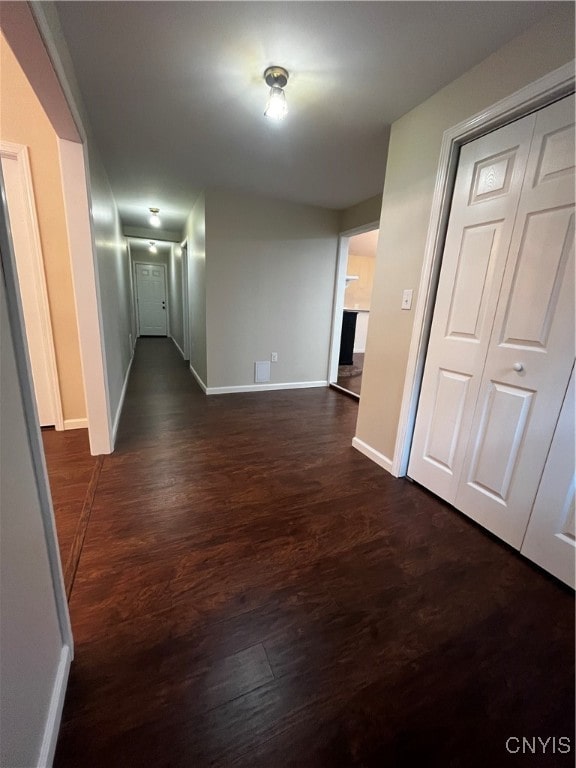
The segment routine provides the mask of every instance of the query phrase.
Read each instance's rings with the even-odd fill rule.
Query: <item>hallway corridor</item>
[[[147,338],[138,341],[115,453],[104,458],[70,603],[75,652],[55,762],[55,768],[308,768],[432,766],[527,766],[526,756],[507,753],[506,740],[512,736],[569,736],[574,750],[573,594],[429,493],[405,480],[396,480],[351,447],[358,403],[328,388],[205,397],[170,340]],[[573,765],[573,753],[555,754],[553,766]]]

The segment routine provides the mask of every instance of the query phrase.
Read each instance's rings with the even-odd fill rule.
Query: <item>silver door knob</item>
[[[517,362],[513,364],[513,369],[517,372],[521,372],[524,370],[524,366],[522,363],[518,362]]]

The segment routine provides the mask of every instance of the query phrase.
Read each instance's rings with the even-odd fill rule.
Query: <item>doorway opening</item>
[[[332,387],[357,400],[360,399],[374,275],[379,229],[377,222],[341,236],[336,281],[329,381]]]

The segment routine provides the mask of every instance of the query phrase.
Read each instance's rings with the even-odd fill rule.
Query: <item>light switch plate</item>
[[[411,309],[413,293],[413,289],[405,289],[402,295],[402,299],[401,310],[409,310]]]

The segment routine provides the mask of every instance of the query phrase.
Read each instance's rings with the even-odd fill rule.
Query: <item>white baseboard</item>
[[[58,736],[72,657],[71,647],[64,645],[62,649],[53,688],[38,760],[37,768],[47,768],[52,765]]]
[[[112,432],[112,450],[114,450],[117,434],[120,419],[125,398],[127,388],[132,365],[134,359],[134,355],[132,355],[126,372],[122,390],[119,401],[114,420]]]
[[[182,356],[183,359],[185,359],[185,356],[183,350],[174,338],[175,337],[170,336],[170,337],[174,344],[175,345]]]
[[[64,420],[63,424],[64,426],[64,430],[87,429],[88,427],[88,418],[82,418],[80,419],[68,419]]]
[[[275,390],[283,390],[322,387],[328,387],[328,381],[322,381],[293,382],[279,383],[243,385],[221,387],[209,387],[205,390],[207,395],[236,393],[259,392]]]
[[[193,367],[191,363],[190,365],[190,370],[199,385],[204,393],[206,394],[207,392],[207,387],[199,375]]]
[[[352,446],[357,450],[369,458],[378,465],[393,475],[397,476],[393,470],[393,461],[357,437],[354,437],[352,441]]]

